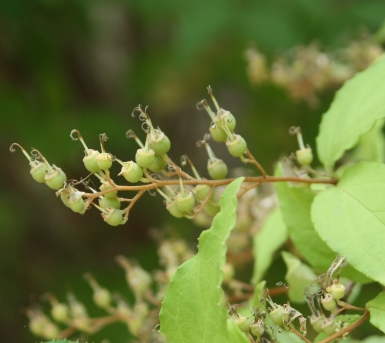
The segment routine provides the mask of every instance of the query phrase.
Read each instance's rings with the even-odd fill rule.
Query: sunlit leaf
[[[385,116],[385,104],[383,100],[385,91],[385,58],[382,58],[364,71],[355,75],[351,80],[347,81],[337,93],[335,98],[329,109],[323,116],[317,141],[317,150],[319,158],[326,168],[331,169],[336,161],[341,158],[345,151],[356,145],[360,136],[371,129],[375,125],[376,120]]]
[[[346,171],[336,187],[331,187],[317,195],[312,206],[312,217],[316,230],[327,243],[332,248],[342,256],[346,256],[349,264],[365,275],[385,285],[385,275],[384,271],[385,259],[384,251],[385,237],[385,165],[373,162],[361,162]]]
[[[288,229],[289,235],[297,249],[306,260],[319,272],[326,272],[330,265],[336,256],[336,250],[330,245],[326,244],[315,229],[311,217],[311,207],[315,194],[309,189],[302,186],[291,185],[286,182],[282,182],[275,185],[280,203],[280,207],[283,217]],[[351,280],[364,283],[369,281],[366,277],[348,265],[344,270],[343,275]],[[282,175],[280,164],[277,168],[276,175]]]
[[[194,257],[183,264],[178,268],[171,281],[160,311],[161,332],[167,339],[168,343],[200,343],[213,342],[222,343],[230,342],[226,325],[227,315],[226,308],[222,305],[223,293],[221,286],[223,275],[223,269],[226,257],[226,240],[235,224],[237,203],[236,195],[244,178],[239,178],[231,183],[224,192],[220,201],[221,211],[215,216],[211,228],[203,232],[199,238],[198,253]]]

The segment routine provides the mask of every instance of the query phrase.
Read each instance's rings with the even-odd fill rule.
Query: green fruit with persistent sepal
[[[102,170],[107,170],[111,168],[113,162],[112,159],[112,155],[104,152],[102,153],[100,153],[96,158],[97,163],[98,167]]]
[[[46,173],[47,173],[45,164],[42,162],[30,162],[30,164],[31,168],[30,173],[34,180],[40,183],[45,183],[45,179]]]
[[[325,316],[323,315],[321,315],[317,317],[314,315],[313,314],[310,318],[310,322],[313,328],[316,332],[320,332],[324,331],[322,329],[323,321],[325,320]]]
[[[126,221],[123,216],[123,214],[124,214],[122,210],[113,208],[107,208],[107,213],[102,213],[102,216],[105,222],[106,221],[109,225],[113,226],[117,226],[125,223]]]
[[[298,162],[302,165],[306,166],[310,165],[313,159],[313,156],[311,148],[305,148],[307,149],[297,150],[296,153],[296,157]]]
[[[166,208],[170,213],[173,216],[177,218],[181,218],[185,216],[185,213],[179,210],[175,200],[171,201],[173,202],[167,203]]]
[[[175,199],[176,205],[180,212],[189,212],[194,208],[195,204],[195,199],[193,194],[191,191],[185,190],[185,194],[183,195],[182,193],[178,193]]]
[[[117,197],[113,198],[111,198],[103,197],[103,198],[99,200],[99,203],[100,207],[105,208],[109,207],[112,208],[118,209],[121,207],[121,203],[118,199]]]
[[[114,188],[108,181],[104,181],[99,188],[101,192],[114,189]],[[117,195],[118,191],[116,190],[115,190],[105,194],[103,195],[107,198],[115,198]]]
[[[159,155],[163,155],[169,151],[171,146],[171,144],[169,138],[161,131],[157,129],[155,129],[155,135],[154,135],[150,133],[148,137],[149,139],[149,148],[153,150],[154,150],[155,154]]]
[[[197,185],[194,190],[196,195],[199,200],[204,201],[208,195],[210,191],[210,186],[203,184],[199,185]]]
[[[220,128],[220,126],[214,122],[210,125],[209,132],[210,130],[210,134],[213,140],[217,142],[226,142],[228,136],[224,130]]]
[[[136,153],[135,159],[137,164],[141,167],[144,168],[148,168],[154,163],[155,159],[155,154],[154,150],[150,149],[147,150],[143,148],[144,149],[138,149]]]
[[[153,163],[148,169],[149,169],[154,172],[159,172],[165,169],[167,165],[167,163],[165,159],[166,155],[159,155],[155,154],[155,159]]]
[[[270,317],[274,324],[278,325],[276,326],[281,326],[284,324],[282,316],[283,307],[281,305],[277,305],[277,307],[275,308],[269,313]]]
[[[212,163],[209,159],[207,170],[208,168],[208,172],[212,179],[217,180],[223,179],[227,176],[228,170],[227,165],[220,159],[214,159],[216,160]]]
[[[236,125],[236,121],[235,117],[231,114],[231,112],[221,109],[218,113],[220,112],[220,116],[222,120],[224,125],[226,125],[228,129],[232,132],[235,130]]]
[[[235,157],[241,157],[247,149],[247,144],[243,137],[242,137],[239,135],[235,134],[233,135],[235,139],[232,141],[229,140],[229,138],[226,142],[227,147],[230,154]]]
[[[128,182],[135,183],[141,180],[141,179],[143,175],[143,171],[141,167],[136,163],[132,161],[128,161],[130,162],[124,162],[121,171],[118,175],[122,175]]]
[[[332,295],[328,293],[326,293],[325,297],[322,298],[321,301],[322,304],[325,309],[331,312],[335,310],[337,306],[336,302]]]
[[[323,332],[328,336],[329,336],[335,333],[337,328],[337,325],[332,319],[326,318],[323,322],[321,327]]]
[[[85,211],[84,207],[85,203],[83,197],[82,199],[82,194],[84,193],[78,192],[80,193],[75,193],[69,197],[68,202],[70,207],[72,211],[83,214]]]
[[[100,155],[99,151],[91,149],[89,149],[89,154],[87,155],[83,158],[83,162],[85,167],[88,171],[93,173],[98,172],[102,170],[99,166],[97,161],[97,157]]]
[[[62,191],[60,194],[60,198],[65,206],[69,208],[70,208],[69,201],[69,195],[68,191]]]
[[[53,172],[45,175],[45,183],[52,189],[57,190],[62,189],[67,179],[65,173],[59,168],[55,166],[53,166]]]
[[[345,295],[346,288],[344,285],[340,284],[333,284],[330,289],[330,292],[332,296],[335,300],[339,300],[343,298]]]

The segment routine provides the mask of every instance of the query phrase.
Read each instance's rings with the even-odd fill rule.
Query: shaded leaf
[[[323,116],[319,134],[316,140],[318,156],[327,169],[333,168],[335,162],[342,157],[345,151],[356,145],[360,136],[371,129],[376,122],[376,120],[385,116],[385,104],[383,100],[385,91],[385,58],[382,58],[364,71],[357,74],[350,80],[346,82],[338,92],[328,111]]]
[[[373,325],[382,331],[385,332],[385,294],[384,292],[377,294],[377,297],[373,299],[366,304],[366,308],[369,310],[370,314],[370,321],[372,325]]]
[[[269,214],[260,230],[253,238],[254,270],[252,280],[253,285],[260,282],[264,274],[270,266],[273,260],[273,255],[282,244],[286,241],[288,236],[287,229],[280,210],[276,209]]]
[[[229,341],[229,335],[226,327],[227,313],[225,308],[222,304],[223,296],[221,285],[223,278],[223,269],[226,257],[226,240],[235,224],[237,203],[236,195],[244,178],[238,178],[227,187],[220,200],[221,211],[215,216],[211,228],[200,235],[197,255],[183,264],[178,268],[171,281],[160,311],[160,321],[161,327],[160,331],[166,338],[169,343],[208,342],[224,343]]]
[[[346,256],[349,264],[367,276],[385,285],[385,275],[383,271],[385,260],[383,249],[385,242],[385,165],[373,162],[361,162],[346,171],[336,187],[332,187],[316,196],[312,208],[312,217],[317,231],[327,244],[341,255]]]
[[[250,343],[250,342],[247,338],[245,333],[240,330],[233,320],[229,318],[227,321],[227,328],[228,332],[229,342],[234,343]]]
[[[317,277],[317,276],[310,267],[303,263],[291,253],[283,251],[281,254],[285,263],[287,267],[287,272],[285,278],[288,284],[289,288],[288,294],[291,301],[299,303],[304,303],[305,301],[304,291],[306,287],[310,285]]]

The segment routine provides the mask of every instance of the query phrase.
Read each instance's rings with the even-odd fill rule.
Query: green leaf
[[[229,342],[234,343],[250,343],[250,342],[247,338],[245,333],[241,331],[235,323],[230,317],[228,320],[227,318],[227,328],[228,332]]]
[[[270,266],[273,260],[273,255],[282,244],[286,241],[288,236],[287,229],[280,210],[275,208],[268,216],[259,232],[253,236],[253,241],[254,269],[252,280],[253,285],[260,282],[264,274]]]
[[[311,205],[315,195],[311,190],[302,186],[292,186],[286,182],[278,182],[275,186],[279,200],[283,218],[286,224],[290,236],[296,248],[309,263],[318,271],[324,272],[328,269],[336,254],[321,239],[315,230],[310,216]],[[282,176],[282,165],[278,164],[275,175]]]
[[[288,294],[291,301],[299,303],[304,303],[305,301],[304,291],[306,287],[310,285],[317,277],[317,276],[310,267],[303,263],[297,258],[289,252],[282,251],[282,256],[285,263],[287,267],[287,272],[285,278],[288,284],[289,288]]]
[[[221,286],[226,255],[226,241],[236,221],[237,200],[236,195],[244,178],[238,178],[227,187],[220,200],[221,211],[215,216],[211,228],[200,235],[197,255],[183,264],[178,268],[171,281],[160,311],[160,321],[161,327],[160,331],[166,338],[169,343],[208,343],[224,343],[229,342],[229,335],[226,326],[227,312],[222,303],[223,299],[223,293]]]
[[[50,340],[52,341],[44,342],[45,343],[78,343],[79,341],[74,342],[76,341],[61,340]]]
[[[369,310],[370,314],[370,321],[372,325],[373,325],[382,331],[385,332],[385,293],[383,292],[382,292],[377,295],[377,297],[373,299],[366,304],[366,308]]]
[[[385,104],[384,100],[385,88],[385,58],[382,58],[364,71],[357,74],[350,80],[346,82],[338,92],[330,108],[323,116],[318,137],[316,138],[318,157],[328,170],[333,168],[335,162],[342,157],[345,151],[356,145],[360,136],[371,129],[375,124],[376,120],[385,116]]]
[[[350,159],[356,162],[363,161],[361,160],[383,163],[385,155],[385,142],[384,135],[382,131],[385,123],[385,119],[379,119],[376,123],[372,129],[362,135],[359,139],[357,146],[353,151],[352,155]]]
[[[312,217],[317,231],[330,247],[336,251],[342,256],[346,256],[349,264],[367,276],[385,285],[385,275],[384,271],[385,259],[384,251],[385,237],[385,165],[373,162],[361,162],[346,171],[337,185],[317,195],[312,206]]]
[[[275,185],[278,196],[283,217],[288,229],[289,235],[297,249],[301,254],[313,268],[320,272],[326,272],[332,262],[336,256],[335,248],[331,249],[331,245],[326,244],[324,240],[319,235],[314,227],[311,216],[311,206],[315,195],[310,189],[303,186],[292,186],[286,182],[275,183]],[[371,281],[348,265],[343,272],[344,276],[354,281],[363,283]],[[282,175],[281,165],[278,165],[275,175]]]
[[[265,297],[265,291],[266,281],[264,280],[262,281],[260,281],[255,287],[253,297],[251,298],[250,305],[256,307],[260,306],[260,300],[259,296]]]

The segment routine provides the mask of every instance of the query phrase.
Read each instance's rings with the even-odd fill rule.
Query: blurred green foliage
[[[186,152],[205,176],[205,152],[196,148],[195,143],[208,130],[209,118],[194,105],[207,95],[205,87],[211,85],[221,106],[232,111],[236,115],[240,133],[247,139],[249,148],[271,174],[273,163],[283,153],[288,154],[295,149],[296,142],[287,133],[290,125],[301,125],[306,141],[313,145],[321,115],[332,99],[333,93],[324,94],[320,107],[311,110],[305,104],[294,104],[282,90],[269,86],[251,87],[247,78],[243,53],[250,44],[254,44],[269,57],[296,45],[318,40],[323,46],[335,49],[348,43],[364,25],[371,33],[379,29],[385,7],[383,0],[359,1],[258,0],[164,1],[2,0],[0,6],[0,140],[2,153],[0,207],[0,330],[4,342],[36,342],[28,330],[23,308],[40,301],[40,295],[49,289],[63,299],[66,289],[74,290],[80,300],[91,305],[91,291],[81,275],[90,270],[100,282],[111,289],[125,292],[124,278],[113,257],[119,254],[136,257],[146,269],[151,270],[157,267],[155,244],[146,236],[150,227],[173,226],[188,238],[195,238],[200,231],[186,219],[175,221],[163,210],[161,200],[146,195],[134,208],[127,225],[116,228],[107,227],[95,209],[82,216],[69,212],[48,188],[32,181],[26,160],[19,154],[11,155],[8,150],[11,143],[18,142],[28,150],[32,146],[42,151],[49,161],[63,168],[69,177],[78,178],[86,175],[81,163],[82,147],[68,137],[74,127],[81,132],[90,147],[98,147],[98,134],[105,132],[110,139],[106,146],[109,151],[123,160],[132,159],[136,143],[125,138],[125,132],[132,127],[140,136],[139,120],[131,117],[131,110],[139,103],[150,106],[149,111],[155,125],[159,125],[173,143],[170,155],[176,162]],[[124,325],[102,330],[93,340],[98,343],[107,336],[114,343],[123,343]],[[238,166],[222,148],[213,143],[213,149],[233,167]]]

